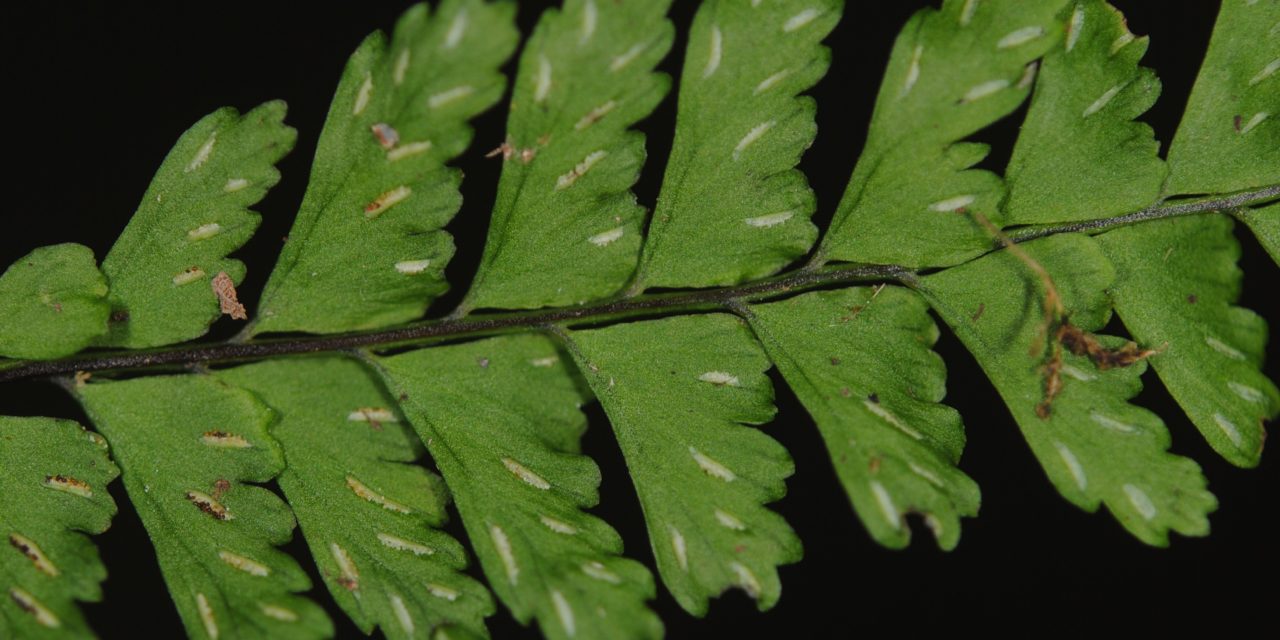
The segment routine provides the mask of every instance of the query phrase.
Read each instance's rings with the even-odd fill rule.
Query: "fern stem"
[[[645,295],[612,300],[590,305],[527,311],[501,312],[462,317],[451,316],[388,329],[354,333],[198,344],[146,350],[88,353],[51,361],[19,361],[0,365],[0,382],[66,376],[79,372],[173,369],[256,360],[282,355],[405,347],[479,336],[545,329],[549,325],[573,326],[611,322],[624,319],[717,310],[741,301],[759,301],[808,290],[857,282],[896,281],[909,284],[915,280],[915,272],[897,265],[836,265],[817,269],[803,268],[764,280],[722,288]],[[1250,205],[1260,204],[1280,197],[1280,184],[1232,194],[1161,203],[1130,214],[1086,222],[1032,227],[1009,231],[1012,242],[1023,242],[1060,233],[1097,232],[1124,225],[1191,214],[1229,211]]]

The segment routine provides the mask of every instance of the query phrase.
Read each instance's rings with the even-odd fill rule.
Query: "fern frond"
[[[1023,123],[1006,174],[1010,192],[1003,208],[1006,224],[1037,224],[1104,218],[1143,208],[1158,199],[1167,170],[1157,155],[1158,146],[1150,126],[1131,120],[1153,106],[1161,88],[1152,70],[1136,66],[1148,47],[1148,38],[1136,38],[1129,31],[1123,15],[1102,0],[1087,0],[1074,4],[1063,36],[1042,61],[1029,110]]]
[[[785,379],[814,417],[844,488],[864,525],[879,543],[898,548],[908,545],[911,533],[906,521],[907,514],[920,514],[943,549],[954,549],[960,538],[960,516],[976,516],[980,500],[977,484],[956,467],[965,439],[961,418],[955,410],[939,403],[945,393],[945,369],[941,358],[929,348],[940,335],[920,297],[897,286],[809,293],[779,302],[751,306],[746,317]]]
[[[1272,1],[1223,0],[1211,41],[1182,120],[1169,149],[1170,173],[1167,194],[1230,192],[1246,188],[1280,183],[1280,26],[1280,3]]]
[[[470,538],[492,588],[522,623],[536,617],[545,636],[552,638],[654,638],[662,636],[662,623],[644,604],[655,595],[653,580],[645,566],[621,556],[622,540],[608,524],[582,510],[598,503],[599,470],[589,458],[579,454],[579,438],[586,425],[578,406],[585,400],[550,340],[525,335],[423,350],[377,360],[378,364],[449,483]]]
[[[764,611],[776,604],[781,588],[775,567],[800,560],[802,546],[784,519],[761,505],[780,499],[785,493],[784,480],[795,468],[785,449],[763,432],[749,426],[767,422],[774,414],[772,383],[764,374],[770,362],[743,322],[725,314],[712,314],[626,324],[565,335],[578,364],[611,421],[641,502],[658,569],[669,590],[684,609],[700,617],[708,611],[708,599],[733,586],[742,590]]]
[[[805,254],[817,238],[817,228],[808,221],[817,204],[803,174],[794,168],[816,134],[814,100],[796,96],[818,82],[829,67],[830,52],[819,44],[839,20],[843,3],[836,0],[789,0],[757,6],[731,1],[703,2],[692,24],[680,86],[674,145],[666,168],[662,190],[649,229],[632,291],[653,287],[697,287],[732,284],[771,275]]]
[[[1053,330],[1072,328],[1085,333],[1105,326],[1111,310],[1106,293],[1116,274],[1095,240],[1078,234],[1065,234],[1028,243],[1023,250],[1057,282],[1056,294],[1051,294],[1011,251],[999,252],[923,279],[919,288],[970,351],[997,388],[1051,482],[1066,499],[1091,512],[1103,503],[1126,529],[1148,544],[1164,546],[1170,529],[1186,535],[1207,535],[1207,513],[1216,508],[1216,499],[1205,488],[1205,480],[1195,461],[1166,452],[1171,437],[1158,416],[1127,401],[1141,390],[1140,376],[1146,365],[1141,359],[1127,362],[1073,352],[1067,338]],[[1065,311],[1059,324],[1044,326],[1046,296],[1057,295]],[[1114,349],[1125,341],[1099,335],[1101,346]]]
[[[425,4],[416,5],[401,18],[389,43],[379,32],[366,39],[348,62],[321,135],[308,189],[284,249],[264,293],[254,332],[295,331],[331,332],[383,326],[418,318],[434,298],[448,289],[442,273],[454,250],[451,238],[442,228],[461,206],[460,175],[443,164],[466,149],[472,136],[466,122],[494,104],[502,96],[506,78],[497,71],[517,44],[513,4],[478,0],[449,0],[431,17]]]
[[[1188,217],[1154,222],[1140,227],[1121,228],[1099,236],[1099,243],[1116,267],[1118,278],[1110,289],[1116,310],[1128,330],[1138,342],[1159,350],[1150,360],[1161,380],[1215,450],[1237,466],[1257,465],[1265,436],[1263,424],[1280,414],[1280,391],[1260,372],[1267,336],[1266,322],[1254,312],[1235,306],[1241,287],[1242,273],[1235,264],[1241,250],[1232,233],[1232,220],[1226,217]]]
[[[459,572],[467,565],[466,552],[456,540],[438,529],[446,520],[447,489],[439,476],[411,463],[421,454],[422,446],[398,410],[396,403],[360,363],[335,356],[260,363],[219,372],[217,377],[256,394],[281,417],[271,431],[283,449],[286,465],[278,481],[295,515],[330,594],[366,634],[377,624],[388,638],[417,638],[443,627],[484,634],[483,618],[493,613],[492,599],[484,586]]]
[[[110,288],[109,298],[113,309],[109,334],[98,341],[101,345],[137,348],[175,343],[201,336],[223,312],[218,295],[210,288],[224,272],[235,285],[243,279],[246,268],[241,261],[226,257],[250,239],[261,218],[246,208],[261,200],[280,177],[274,166],[293,146],[297,132],[281,123],[287,107],[279,101],[264,104],[242,116],[229,107],[210,114],[184,133],[164,161],[138,209],[101,264]]]
[[[75,601],[99,601],[102,596],[100,583],[107,575],[95,545],[83,534],[97,534],[107,530],[117,508],[106,487],[120,472],[108,457],[106,441],[72,421],[43,418],[0,417],[0,523],[0,534],[6,538],[6,547],[0,555],[0,638],[92,637]]]
[[[547,9],[522,53],[512,99],[506,140],[499,150],[503,168],[482,262],[459,312],[481,307],[531,308],[579,303],[618,292],[631,276],[640,249],[645,212],[630,190],[645,160],[644,135],[629,128],[654,109],[670,88],[670,77],[652,70],[664,58],[674,38],[674,29],[665,16],[670,0],[619,3],[606,0],[567,0],[563,9]]]
[[[1259,209],[1240,212],[1237,215],[1253,232],[1258,240],[1278,266],[1280,266],[1280,204]]]
[[[285,465],[279,446],[268,434],[272,412],[248,393],[202,375],[139,378],[126,381],[92,383],[73,389],[95,425],[109,443],[131,501],[151,537],[161,569],[190,638],[317,638],[332,635],[332,624],[317,603],[292,593],[310,589],[311,581],[291,557],[273,547],[288,541],[295,522],[288,506],[266,488],[246,483],[271,481]]]
[[[878,96],[865,147],[813,263],[837,260],[918,267],[954,264],[988,251],[992,242],[984,230],[959,212],[976,212],[998,223],[1004,218],[999,204],[1006,194],[999,178],[986,170],[971,168],[988,155],[988,145],[959,141],[1013,111],[1025,100],[1036,74],[1036,60],[1061,41],[1062,26],[1055,17],[1065,2],[947,0],[940,10],[924,9],[911,18],[897,39]]]
[[[110,306],[106,301],[107,289],[105,278],[99,270],[91,250],[83,245],[65,243],[36,249],[13,264],[0,277],[0,355],[34,359],[50,359],[74,353],[92,344],[93,340],[106,333]]]

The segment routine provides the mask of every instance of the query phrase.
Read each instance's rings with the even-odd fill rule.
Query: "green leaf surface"
[[[960,516],[976,516],[981,498],[977,484],[957,467],[965,439],[961,418],[955,410],[939,403],[945,394],[945,364],[931,348],[940,335],[922,298],[905,289],[891,286],[880,288],[861,287],[803,294],[792,299],[749,307],[749,321],[773,361],[817,423],[837,473],[857,513],[871,535],[882,544],[897,549],[908,545],[911,533],[905,518],[909,514],[921,515],[943,549],[954,549],[960,538]]]
[[[1053,399],[1047,417],[1038,416],[1038,407],[1045,399],[1051,348],[1042,334],[1044,293],[1042,281],[1007,249],[922,279],[920,290],[975,357],[1001,395],[1052,483],[1067,500],[1090,512],[1103,503],[1126,529],[1147,544],[1165,546],[1170,529],[1186,535],[1206,535],[1210,527],[1206,515],[1216,507],[1216,499],[1205,488],[1205,480],[1196,462],[1167,452],[1170,436],[1160,417],[1127,401],[1140,391],[1145,362],[1102,370],[1089,358],[1063,350],[1060,371],[1061,389]],[[1080,234],[1064,234],[1023,244],[1021,248],[1053,277],[1070,322],[1084,332],[1105,326],[1111,311],[1105,291],[1114,282],[1115,272],[1095,241]],[[1117,347],[1123,340],[1101,337],[1107,347]]]
[[[817,236],[817,228],[809,221],[817,202],[804,176],[795,166],[816,135],[814,99],[796,96],[819,82],[829,66],[830,54],[820,43],[840,19],[842,0],[790,0],[753,5],[735,0],[713,0],[702,4],[692,24],[681,80],[674,144],[665,172],[663,187],[650,226],[633,292],[648,287],[698,287],[733,284],[770,275],[807,253]]]
[[[1255,236],[1276,264],[1280,267],[1280,203],[1263,208],[1238,212],[1237,217],[1247,225],[1253,232]]]
[[[72,354],[88,346],[98,337],[106,333],[110,306],[106,300],[107,288],[104,276],[98,269],[92,251],[84,245],[65,243],[36,249],[11,265],[0,278],[0,355],[23,358],[50,359]]]
[[[1182,119],[1169,150],[1168,158],[1170,174],[1166,190],[1168,195],[1196,193],[1222,193],[1280,183],[1280,5],[1278,0],[1223,0],[1208,49]]]
[[[283,447],[287,466],[277,480],[292,508],[331,595],[364,633],[371,633],[376,624],[388,638],[431,637],[436,629],[449,624],[484,635],[484,617],[493,613],[492,599],[484,586],[459,572],[467,565],[466,552],[458,542],[438,528],[445,523],[448,492],[439,476],[411,463],[422,453],[421,445],[378,380],[359,363],[345,358],[324,356],[265,362],[219,372],[218,377],[255,393],[281,417],[271,432]]]
[[[762,431],[750,426],[768,422],[774,414],[772,382],[764,374],[771,364],[743,321],[723,313],[623,324],[601,329],[575,332],[568,337],[579,366],[611,420],[643,509],[650,540],[662,579],[681,606],[698,617],[708,612],[708,599],[732,587],[741,588],[763,611],[776,604],[782,587],[775,567],[800,560],[802,545],[783,518],[762,505],[782,498],[794,465],[786,450]]]
[[[152,541],[163,576],[190,638],[227,639],[237,638],[311,638],[332,636],[332,625],[318,604],[292,593],[309,590],[310,579],[291,557],[273,547],[289,541],[295,520],[288,507],[267,488],[246,483],[271,481],[285,465],[279,445],[267,434],[273,413],[249,393],[203,375],[143,377],[126,381],[91,383],[75,390],[92,421],[111,444],[111,450],[122,471],[125,488]]]
[[[1117,312],[1136,341],[1161,351],[1149,359],[1164,384],[1214,449],[1235,465],[1250,467],[1259,463],[1265,434],[1262,422],[1280,414],[1280,390],[1259,371],[1265,354],[1267,327],[1263,317],[1236,305],[1243,275],[1236,264],[1241,250],[1232,232],[1232,219],[1225,216],[1187,216],[1116,229],[1097,237],[1104,251],[1115,265],[1118,277],[1110,292]]]
[[[292,149],[297,133],[282,123],[286,109],[284,102],[276,101],[261,105],[243,116],[228,107],[206,116],[181,136],[162,164],[136,212],[101,265],[110,287],[110,299],[113,311],[109,335],[100,342],[105,346],[140,348],[180,342],[201,336],[221,313],[218,298],[210,284],[223,271],[238,285],[246,273],[243,262],[226,257],[250,239],[261,217],[247,208],[262,199],[281,177],[273,165]]]
[[[669,50],[675,31],[665,16],[670,0],[619,2],[611,0],[566,0],[564,9],[546,9],[523,51],[511,102],[501,177],[482,262],[461,310],[484,307],[531,308],[579,303],[614,293],[626,285],[637,263],[646,213],[631,191],[645,159],[644,135],[628,128],[651,112],[670,89],[670,77],[653,71]]]
[[[517,45],[513,3],[475,0],[449,0],[430,17],[426,3],[414,6],[400,19],[389,44],[381,33],[371,34],[353,55],[343,74],[319,142],[308,189],[284,249],[264,293],[254,331],[336,332],[385,326],[419,318],[433,299],[448,289],[443,270],[455,251],[450,235],[441,229],[461,207],[460,173],[443,164],[466,150],[473,134],[467,122],[499,101],[507,79],[498,71]]]
[[[1083,0],[1072,7],[1064,36],[1042,62],[1029,110],[1020,132],[1006,173],[1009,195],[1004,207],[1006,224],[1038,224],[1103,218],[1142,209],[1158,199],[1167,170],[1157,154],[1159,147],[1150,126],[1132,120],[1154,105],[1161,87],[1153,71],[1137,66],[1149,45],[1148,37],[1136,38],[1129,32],[1123,15],[1103,0]]]
[[[72,421],[43,418],[0,417],[0,534],[7,540],[0,552],[0,638],[70,638],[93,637],[74,601],[99,601],[102,596],[100,585],[107,575],[94,544],[84,535],[105,532],[117,508],[106,487],[120,473],[108,457],[106,441]]]
[[[1034,61],[1060,42],[1063,28],[1056,17],[1065,1],[985,0],[947,0],[940,10],[926,9],[915,14],[897,37],[876,103],[865,147],[814,263],[835,260],[901,265],[911,267],[953,265],[991,248],[991,237],[965,212],[978,212],[998,224],[1003,220],[999,205],[1006,193],[998,175],[972,167],[988,155],[986,144],[958,142],[1015,110],[1027,96],[1036,72]]]
[[[587,424],[578,406],[584,401],[578,383],[565,367],[550,339],[525,335],[415,351],[376,361],[448,482],[476,553],[494,591],[521,623],[536,618],[544,635],[550,638],[656,638],[662,635],[662,623],[644,604],[655,595],[654,579],[643,565],[621,556],[622,540],[607,523],[583,511],[597,503],[600,472],[593,461],[579,453],[579,439]]]

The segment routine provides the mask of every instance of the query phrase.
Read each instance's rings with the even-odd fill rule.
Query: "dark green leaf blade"
[[[99,534],[108,528],[117,508],[106,487],[120,472],[108,457],[105,440],[74,422],[49,418],[23,418],[0,416],[0,533],[5,539],[0,555],[0,638],[44,638],[93,637],[74,601],[99,601],[102,595],[100,584],[107,575],[95,545],[84,534]]]
[[[893,548],[905,547],[911,539],[906,515],[921,514],[942,548],[953,549],[960,539],[960,516],[976,516],[981,498],[976,483],[956,467],[966,437],[957,411],[939,403],[945,394],[945,364],[930,347],[940,335],[922,299],[900,287],[858,288],[809,293],[784,301],[750,306],[749,321],[784,377],[816,421],[844,488],[869,533],[880,543]]]
[[[1247,225],[1275,263],[1280,267],[1280,204],[1255,209],[1237,212],[1237,217]]]
[[[763,611],[776,603],[782,587],[775,567],[800,560],[802,544],[782,517],[762,505],[780,499],[795,465],[785,449],[765,433],[748,425],[767,423],[774,415],[772,382],[763,374],[769,367],[769,360],[742,320],[720,313],[616,325],[608,328],[575,332],[568,337],[579,366],[611,419],[643,508],[650,540],[663,581],[681,606],[694,615],[706,615],[709,599],[732,587],[743,589]]]
[[[247,208],[262,199],[280,177],[274,166],[293,146],[297,133],[282,123],[286,109],[284,102],[276,101],[263,104],[242,116],[228,107],[208,115],[183,134],[157,172],[138,209],[102,263],[102,271],[107,277],[113,311],[110,334],[100,342],[105,346],[139,348],[175,343],[201,336],[221,314],[219,298],[210,284],[223,272],[237,285],[245,275],[244,263],[226,256],[242,246],[257,228],[261,217]]]
[[[509,116],[502,175],[481,265],[459,312],[483,307],[528,308],[574,304],[616,293],[628,283],[639,255],[646,212],[631,191],[645,159],[644,135],[629,128],[652,111],[669,90],[670,77],[652,70],[665,56],[674,38],[673,27],[665,16],[670,0],[619,2],[611,0],[566,0],[563,9],[546,9],[522,53]]]
[[[947,0],[940,10],[924,9],[907,22],[895,43],[876,104],[865,147],[813,263],[837,260],[918,267],[951,265],[978,255],[992,247],[989,235],[964,212],[977,212],[1000,225],[1003,216],[998,206],[1006,193],[1001,179],[990,172],[972,168],[988,154],[987,145],[959,141],[1015,110],[1026,98],[1035,75],[1034,61],[1060,41],[1062,26],[1057,16],[1066,1],[984,0]]]
[[[644,604],[655,595],[652,575],[641,564],[621,556],[622,540],[607,523],[583,511],[597,503],[600,474],[594,462],[579,453],[579,439],[587,423],[578,408],[583,401],[579,386],[548,339],[538,336],[513,336],[451,346],[424,349],[377,360],[388,382],[401,399],[401,405],[429,449],[450,486],[466,529],[493,590],[523,623],[536,618],[544,635],[550,638],[656,638],[662,635],[662,623]]]
[[[1243,275],[1236,263],[1241,250],[1232,233],[1232,220],[1227,216],[1185,216],[1112,230],[1097,238],[1119,274],[1110,291],[1117,312],[1130,332],[1140,343],[1160,349],[1150,360],[1159,377],[1214,449],[1235,465],[1251,467],[1259,462],[1265,437],[1263,422],[1280,415],[1280,390],[1259,371],[1265,352],[1267,326],[1263,317],[1236,305]]]
[[[473,0],[448,0],[430,17],[426,3],[413,6],[399,21],[389,44],[380,32],[369,37],[351,57],[335,95],[317,151],[308,190],[279,261],[265,289],[254,332],[285,331],[335,332],[384,326],[419,318],[433,299],[448,289],[443,272],[455,249],[450,235],[441,229],[461,207],[460,174],[443,164],[468,148],[473,134],[467,122],[500,100],[507,81],[499,70],[518,42],[513,3]]]
[[[1205,489],[1205,479],[1194,460],[1168,453],[1169,433],[1158,416],[1127,401],[1140,391],[1145,362],[1100,371],[1089,357],[1063,351],[1058,381],[1062,384],[1046,411],[1039,410],[1046,398],[1047,372],[1052,363],[1043,353],[1050,348],[1041,332],[1045,292],[1039,279],[1007,249],[922,279],[919,289],[975,357],[1002,396],[1051,482],[1066,499],[1089,512],[1104,504],[1124,527],[1148,545],[1166,546],[1170,529],[1193,537],[1209,533],[1207,514],[1217,506],[1215,497]],[[1083,332],[1104,327],[1111,311],[1105,291],[1114,282],[1114,270],[1094,240],[1080,234],[1064,234],[1023,244],[1021,248],[1053,277],[1068,319]],[[1103,336],[1099,339],[1110,348],[1122,341]]]
[[[840,19],[842,0],[789,0],[764,4],[719,0],[705,2],[694,19],[681,80],[675,139],[632,292],[649,287],[698,287],[733,284],[770,275],[807,253],[818,234],[809,221],[817,202],[803,174],[795,166],[816,135],[815,104],[812,98],[796,96],[819,82],[829,66],[830,54],[820,43]]]
[[[318,604],[294,593],[310,589],[310,579],[291,557],[274,547],[288,541],[295,521],[287,506],[267,488],[246,483],[270,481],[285,465],[279,446],[267,433],[273,414],[251,394],[203,375],[143,377],[126,381],[91,383],[74,390],[91,419],[111,445],[128,494],[152,540],[164,578],[190,637],[214,640],[238,638],[318,638],[332,635],[332,624]]]
[[[1137,66],[1148,47],[1148,37],[1135,38],[1128,29],[1123,15],[1103,0],[1082,0],[1073,6],[1064,37],[1042,61],[1029,110],[1020,132],[1005,176],[1010,191],[1004,207],[1006,224],[1039,224],[1104,218],[1142,209],[1158,199],[1168,169],[1157,155],[1159,146],[1149,125],[1132,120],[1153,106],[1160,92],[1160,84],[1152,70]]]
[[[95,339],[106,333],[110,306],[106,300],[107,288],[104,276],[98,269],[92,251],[83,245],[65,243],[36,249],[10,266],[0,278],[0,355],[23,358],[48,359],[69,355],[89,346]]]
[[[1169,150],[1168,158],[1170,174],[1166,190],[1168,195],[1199,193],[1224,193],[1254,187],[1280,184],[1280,26],[1280,3],[1273,0],[1223,0],[1209,47],[1181,122]]]
[[[485,634],[483,618],[493,613],[493,601],[484,586],[459,572],[466,566],[466,552],[456,540],[438,529],[445,521],[448,492],[439,476],[411,463],[421,454],[421,444],[401,417],[392,398],[360,363],[341,357],[315,357],[265,362],[218,372],[219,378],[255,393],[281,417],[271,433],[281,443],[287,464],[278,481],[292,508],[331,595],[364,633],[371,633],[377,624],[388,638],[429,637],[444,625]]]

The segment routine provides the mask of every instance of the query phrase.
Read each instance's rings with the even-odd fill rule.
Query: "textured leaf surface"
[[[255,331],[331,332],[383,326],[419,318],[434,298],[449,288],[442,273],[454,250],[451,237],[441,229],[461,207],[460,174],[443,164],[466,149],[473,134],[466,122],[499,101],[506,83],[499,69],[517,44],[513,4],[455,0],[442,3],[435,16],[429,16],[426,3],[413,7],[399,20],[389,45],[380,32],[369,37],[351,57],[335,95],[319,144],[308,190],[275,271],[266,287]]]
[[[96,338],[106,333],[110,306],[106,300],[107,288],[104,276],[98,269],[92,251],[83,245],[65,243],[36,249],[10,266],[0,278],[0,354],[13,357],[44,359],[54,358],[74,353],[88,346]]]
[[[1280,183],[1280,6],[1280,0],[1223,0],[1208,50],[1182,120],[1169,150],[1170,177],[1167,187],[1168,194],[1219,193]]]
[[[782,589],[775,567],[800,560],[801,544],[783,518],[762,506],[785,495],[784,479],[795,470],[786,449],[753,425],[768,422],[774,414],[772,383],[764,373],[771,365],[744,322],[722,313],[625,324],[595,330],[574,332],[570,338],[580,367],[612,422],[642,506],[659,573],[679,604],[694,615],[705,615],[709,598],[735,586],[756,600],[761,610],[774,606]]]
[[[1102,0],[1083,0],[1073,6],[1064,36],[1042,62],[1029,110],[1020,131],[1006,175],[1010,195],[1004,206],[1006,224],[1035,224],[1104,218],[1141,209],[1157,200],[1167,173],[1150,126],[1132,120],[1154,105],[1161,87],[1152,70],[1136,66],[1149,45],[1148,37],[1136,38],[1128,30],[1123,15]]]
[[[1276,263],[1280,266],[1280,204],[1275,204],[1268,207],[1238,213],[1239,218],[1249,226],[1260,243]]]
[[[387,379],[448,482],[473,545],[492,588],[522,623],[536,617],[543,634],[551,638],[586,638],[661,637],[662,623],[643,603],[654,596],[653,578],[641,564],[620,556],[623,544],[617,533],[603,521],[582,511],[598,502],[599,470],[592,460],[580,454],[578,441],[587,424],[578,408],[584,398],[550,340],[537,336],[518,336],[416,351],[379,360]]]
[[[1236,263],[1241,250],[1232,233],[1233,221],[1227,216],[1188,216],[1117,229],[1099,236],[1101,245],[1119,273],[1111,292],[1117,312],[1136,341],[1162,350],[1150,359],[1160,378],[1213,448],[1234,464],[1251,467],[1258,463],[1265,435],[1262,422],[1280,413],[1280,392],[1259,370],[1265,354],[1267,327],[1264,319],[1251,311],[1234,305],[1240,294],[1242,274]]]
[[[750,322],[770,356],[817,423],[839,477],[862,522],[879,543],[899,549],[911,541],[906,515],[921,514],[942,548],[953,549],[960,538],[960,516],[976,516],[981,496],[976,483],[956,467],[965,441],[961,416],[952,408],[939,404],[945,394],[945,364],[930,347],[940,335],[922,298],[900,287],[858,288],[803,294],[792,299],[750,307]]]
[[[132,219],[103,261],[102,270],[108,279],[113,314],[110,334],[101,341],[103,345],[137,348],[181,342],[203,335],[221,313],[218,298],[210,284],[223,271],[238,285],[246,272],[243,262],[225,257],[243,245],[257,228],[260,216],[246,208],[261,200],[280,177],[274,166],[292,147],[297,134],[282,123],[286,108],[284,102],[268,102],[242,116],[228,107],[204,117],[181,137],[165,159]]]
[[[760,4],[717,0],[702,4],[692,26],[681,79],[675,139],[633,290],[649,287],[695,287],[732,284],[769,275],[807,253],[818,234],[809,220],[817,203],[804,175],[794,168],[816,135],[814,100],[796,96],[818,82],[829,67],[830,53],[819,44],[839,20],[843,3],[839,0],[790,0]]]
[[[421,444],[380,384],[361,364],[345,358],[319,357],[265,362],[220,372],[218,377],[255,393],[281,416],[271,433],[282,445],[287,464],[278,481],[296,516],[330,594],[366,634],[377,624],[389,638],[429,637],[440,625],[454,625],[484,635],[483,618],[493,612],[492,600],[484,586],[458,572],[466,566],[466,552],[456,540],[437,529],[446,519],[447,490],[439,476],[411,463],[421,454]]]
[[[615,293],[631,278],[640,250],[645,213],[630,190],[645,160],[644,136],[628,127],[649,114],[668,91],[670,78],[653,70],[670,48],[674,29],[664,16],[671,1],[617,2],[610,0],[566,0],[563,10],[547,9],[522,52],[509,118],[502,174],[482,262],[462,309],[482,307],[529,308],[573,304]]]
[[[310,589],[310,580],[293,559],[272,546],[288,542],[295,521],[287,506],[268,489],[246,483],[271,481],[285,465],[279,446],[267,433],[272,413],[249,393],[200,375],[137,378],[129,381],[89,384],[76,391],[89,416],[112,446],[112,452],[122,471],[125,488],[152,540],[161,570],[190,638],[312,638],[332,635],[331,623],[319,605],[292,593]]]
[[[1171,437],[1158,416],[1126,401],[1140,391],[1144,362],[1100,371],[1089,357],[1062,352],[1061,391],[1054,397],[1048,418],[1038,417],[1036,408],[1045,398],[1046,341],[1040,334],[1044,291],[1037,277],[1008,251],[1001,251],[967,264],[922,279],[921,290],[974,356],[1001,395],[1052,483],[1065,498],[1089,512],[1104,504],[1127,530],[1148,544],[1165,546],[1169,529],[1187,535],[1206,535],[1210,526],[1205,515],[1216,507],[1216,500],[1205,488],[1205,481],[1195,461],[1166,452]],[[1087,332],[1104,326],[1111,310],[1105,292],[1114,280],[1114,271],[1094,240],[1078,234],[1065,234],[1021,245],[1054,278],[1070,323]],[[1103,338],[1111,347],[1122,341]]]
[[[1035,72],[1033,61],[1061,42],[1062,27],[1055,18],[1065,3],[1060,1],[1027,2],[1020,0],[947,0],[940,10],[926,9],[916,14],[897,37],[879,94],[865,147],[816,260],[839,260],[910,266],[937,266],[957,263],[991,248],[990,236],[964,212],[977,211],[998,224],[1002,217],[998,205],[1006,193],[1000,179],[988,171],[970,168],[988,155],[986,144],[957,142],[1013,111],[1027,97]]]
[[[96,548],[86,535],[106,531],[117,508],[106,487],[120,473],[108,457],[106,444],[100,436],[86,431],[75,422],[48,418],[0,417],[0,534],[6,538],[0,557],[0,638],[92,637],[74,600],[97,601],[101,599],[100,583],[107,575]]]

